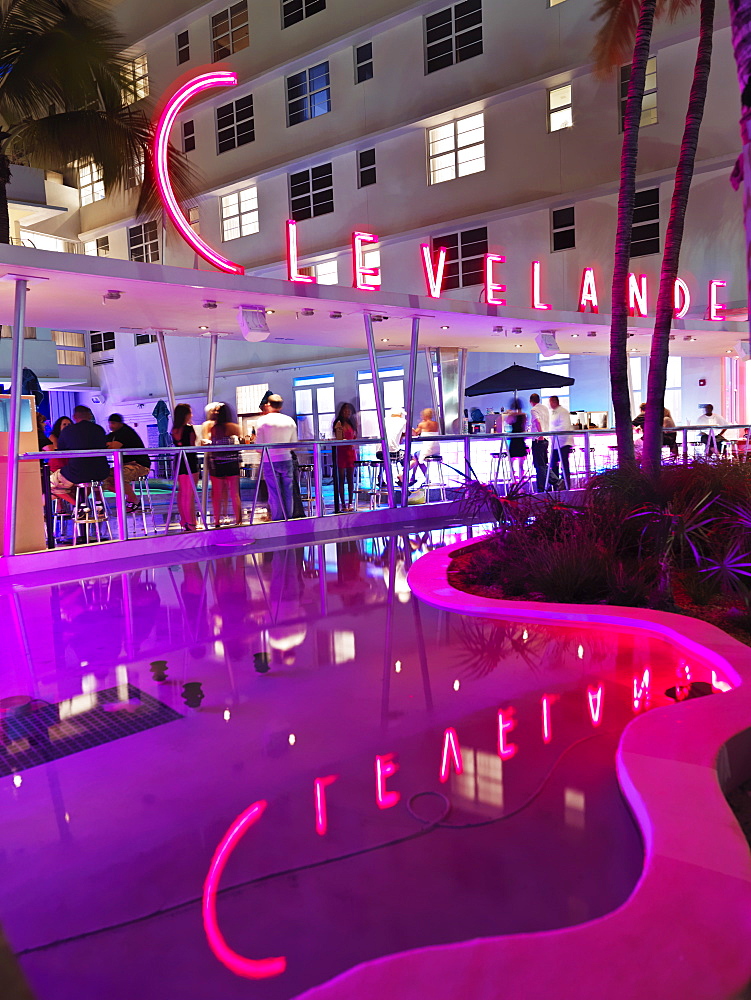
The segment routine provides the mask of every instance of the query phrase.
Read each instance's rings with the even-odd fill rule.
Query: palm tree
[[[61,170],[79,162],[91,161],[99,167],[106,190],[125,189],[134,176],[144,173],[136,214],[143,217],[158,211],[158,200],[150,164],[149,151],[153,128],[145,111],[131,107],[137,96],[120,52],[124,46],[111,17],[96,0],[0,0],[0,233],[0,243],[11,242],[7,195],[13,159],[35,167]],[[188,201],[196,187],[186,159],[172,148],[170,165],[176,191]]]
[[[627,287],[635,196],[639,131],[647,65],[657,0],[634,0],[634,4],[627,4],[620,0],[600,0],[593,19],[605,17],[605,22],[599,32],[593,53],[596,65],[601,70],[610,68],[623,52],[622,37],[627,30],[634,38],[630,77],[624,119],[612,287],[610,350],[610,375],[619,460],[620,465],[635,465],[628,372],[627,338],[628,312]]]

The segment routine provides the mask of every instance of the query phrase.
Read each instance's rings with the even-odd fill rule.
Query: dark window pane
[[[554,229],[558,229],[573,226],[575,217],[574,214],[575,210],[573,206],[568,208],[560,209],[552,211],[552,223]]]
[[[360,176],[360,186],[362,187],[369,186],[376,183],[376,167],[372,167],[362,170]]]
[[[356,70],[356,82],[361,83],[373,78],[374,74],[373,62],[368,62],[358,66]]]
[[[655,188],[636,192],[635,197],[635,206],[639,207],[652,204],[659,204],[659,189]]]
[[[359,166],[363,168],[371,166],[375,166],[376,160],[375,148],[362,151],[359,154]]]
[[[660,251],[660,244],[659,239],[654,239],[650,240],[646,240],[632,241],[630,255],[632,258],[651,254],[658,254]]]
[[[558,232],[554,232],[553,237],[553,250],[556,251],[575,248],[575,231],[572,227],[571,229],[563,230]]]
[[[639,240],[647,238],[659,238],[659,223],[655,222],[632,227],[632,240]]]
[[[651,222],[659,219],[659,210],[658,206],[647,205],[647,206],[635,208],[633,215],[633,221],[634,225],[647,222]]]
[[[329,186],[332,181],[332,164],[330,163],[312,168],[311,173],[314,188],[325,186],[327,182]]]
[[[356,59],[358,63],[367,61],[372,59],[372,43],[366,43],[356,48]]]
[[[479,55],[483,54],[483,46],[481,34],[481,29],[478,29],[479,39],[474,39],[466,42],[463,40],[457,41],[456,60],[460,62]]]
[[[309,74],[310,90],[318,90],[329,85],[329,65],[327,61],[309,69]]]

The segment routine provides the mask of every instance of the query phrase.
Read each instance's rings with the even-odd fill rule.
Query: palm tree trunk
[[[701,0],[700,13],[700,30],[694,75],[672,197],[670,214],[666,234],[649,367],[642,467],[650,475],[656,477],[660,470],[663,431],[664,399],[669,351],[669,340],[674,314],[674,289],[677,276],[686,214],[693,175],[698,139],[703,117],[712,55],[715,0]]]
[[[749,306],[749,319],[751,323],[751,0],[729,0],[732,40],[737,69],[742,108],[741,121],[741,131],[742,145],[741,162],[743,167],[744,189],[743,203],[746,245],[747,291],[747,298]]]
[[[0,244],[10,244],[10,224],[7,193],[7,186],[11,179],[10,162],[5,153],[0,153]]]
[[[625,112],[621,161],[612,289],[610,350],[610,377],[619,460],[620,466],[633,465],[635,461],[628,375],[627,336],[628,314],[627,287],[635,196],[639,132],[647,62],[649,57],[652,30],[657,0],[642,0],[636,36]]]

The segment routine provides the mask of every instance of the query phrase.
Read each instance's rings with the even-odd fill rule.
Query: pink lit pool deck
[[[262,552],[255,546],[192,562],[4,590],[0,598],[6,629],[0,696],[1,748],[0,921],[39,1000],[290,999],[306,991],[323,998],[595,996],[598,928],[624,916],[643,897],[644,830],[648,862],[662,851],[660,826],[650,825],[650,796],[680,750],[705,796],[716,747],[702,772],[687,758],[702,742],[691,720],[720,714],[728,736],[744,727],[734,715],[740,689],[676,706],[664,691],[689,679],[737,683],[735,671],[697,646],[610,621],[534,621],[540,610],[465,609],[464,615],[419,600],[406,583],[408,568],[415,592],[440,588],[446,549],[420,554],[461,534],[452,532],[355,539]],[[746,913],[735,942],[748,942],[749,886],[735,870],[744,842],[730,813],[717,843],[714,879],[726,880],[701,932],[719,956],[733,943],[715,939],[714,912]],[[732,976],[722,969],[692,971],[693,926],[674,996],[695,997],[710,980],[729,998]],[[659,955],[635,931],[607,961],[636,983]],[[554,955],[558,977],[586,934],[594,946],[578,992],[562,993],[547,962]],[[665,884],[679,897],[681,866],[696,865],[689,829],[673,853],[679,856]],[[532,984],[524,993],[502,989],[504,969],[518,991],[524,966]],[[671,778],[659,790],[670,806],[684,808]],[[212,859],[223,840],[227,848],[202,899]],[[229,843],[224,836],[257,801],[260,805]],[[642,732],[653,757],[631,743]],[[640,759],[653,783],[645,794]],[[440,594],[432,603],[461,604]],[[450,807],[441,827],[430,826]]]

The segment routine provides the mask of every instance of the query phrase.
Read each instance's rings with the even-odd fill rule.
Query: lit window
[[[61,331],[53,330],[51,332],[53,340],[57,346],[73,348],[85,350],[85,338],[83,333],[72,331]]]
[[[462,0],[464,1],[425,18],[425,46],[426,74],[482,54],[483,50],[482,21],[482,11],[481,0]]]
[[[124,74],[127,86],[126,90],[123,95],[123,103],[127,105],[147,97],[149,93],[149,87],[147,57],[143,55],[127,63],[124,68]]]
[[[430,183],[434,184],[483,171],[485,167],[484,124],[484,113],[479,113],[428,130],[429,162],[429,173]]]
[[[180,32],[176,34],[177,65],[180,65],[190,60],[190,49],[189,34],[188,30]]]
[[[80,201],[82,206],[88,205],[105,197],[105,192],[101,167],[91,160],[79,162],[78,171]]]
[[[358,186],[363,187],[371,185],[376,183],[376,152],[374,148],[358,152]]]
[[[657,56],[651,56],[647,61],[644,92],[640,122],[640,128],[657,123]],[[621,66],[620,73],[620,126],[622,131],[624,127],[626,105],[631,71],[631,65]]]
[[[255,140],[253,99],[252,95],[248,95],[235,101],[217,108],[216,112],[217,146],[218,154],[226,151],[251,142]]]
[[[90,334],[90,348],[92,353],[97,353],[103,351],[114,350],[116,346],[114,332],[104,332],[92,331]]]
[[[557,251],[575,248],[575,208],[571,207],[552,210],[551,215],[552,250]]]
[[[128,227],[129,257],[131,261],[146,262],[158,262],[160,258],[159,247],[159,235],[157,222],[153,220],[133,227]]]
[[[288,125],[290,126],[328,113],[331,109],[329,63],[326,61],[311,68],[289,76],[286,81],[287,93]]]
[[[570,84],[548,90],[548,130],[552,132],[573,126],[572,107],[572,86]]]
[[[635,196],[630,252],[631,258],[660,252],[659,203],[659,188],[655,188],[637,192]]]
[[[126,183],[126,189],[131,189],[141,184],[144,178],[144,154],[142,150],[138,153],[136,161],[131,161],[128,165]]]
[[[58,365],[86,366],[87,362],[85,351],[78,351],[58,349],[56,351]]]
[[[212,16],[211,23],[213,61],[224,59],[234,53],[247,47],[249,43],[248,17],[247,0],[242,1]]]
[[[109,255],[109,236],[105,236],[91,241],[86,241],[84,244],[84,252],[86,255],[105,256]]]
[[[316,375],[294,378],[296,416],[298,424],[298,435],[300,439],[325,438],[333,438],[333,424],[335,412],[334,374]]]
[[[333,177],[332,164],[328,163],[290,175],[290,210],[292,219],[298,221],[334,212]]]
[[[338,282],[338,265],[336,257],[335,258],[299,268],[300,273],[307,276],[315,278],[318,284],[323,285],[336,285]]]
[[[196,234],[200,236],[200,211],[197,206],[189,207],[188,214],[188,218],[189,224]]]
[[[222,239],[226,241],[259,232],[259,220],[257,187],[250,187],[221,197]]]
[[[282,27],[286,28],[307,18],[318,12],[325,10],[326,6],[326,0],[282,0]]]
[[[446,249],[446,258],[443,287],[449,289],[482,284],[484,280],[484,258],[488,251],[487,227],[479,227],[474,229],[452,234],[446,234],[432,239],[432,251],[435,256],[442,247]]]
[[[182,133],[182,137],[183,151],[186,153],[193,151],[196,147],[195,131],[194,120],[190,120],[182,123],[181,129]]]
[[[563,0],[548,0],[548,7],[552,7],[556,6],[561,3],[565,1]]]
[[[261,401],[270,387],[267,383],[236,387],[236,409],[238,414],[252,414],[260,412],[261,405]]]
[[[372,79],[374,75],[373,52],[373,44],[369,42],[355,47],[355,80],[356,84]]]

